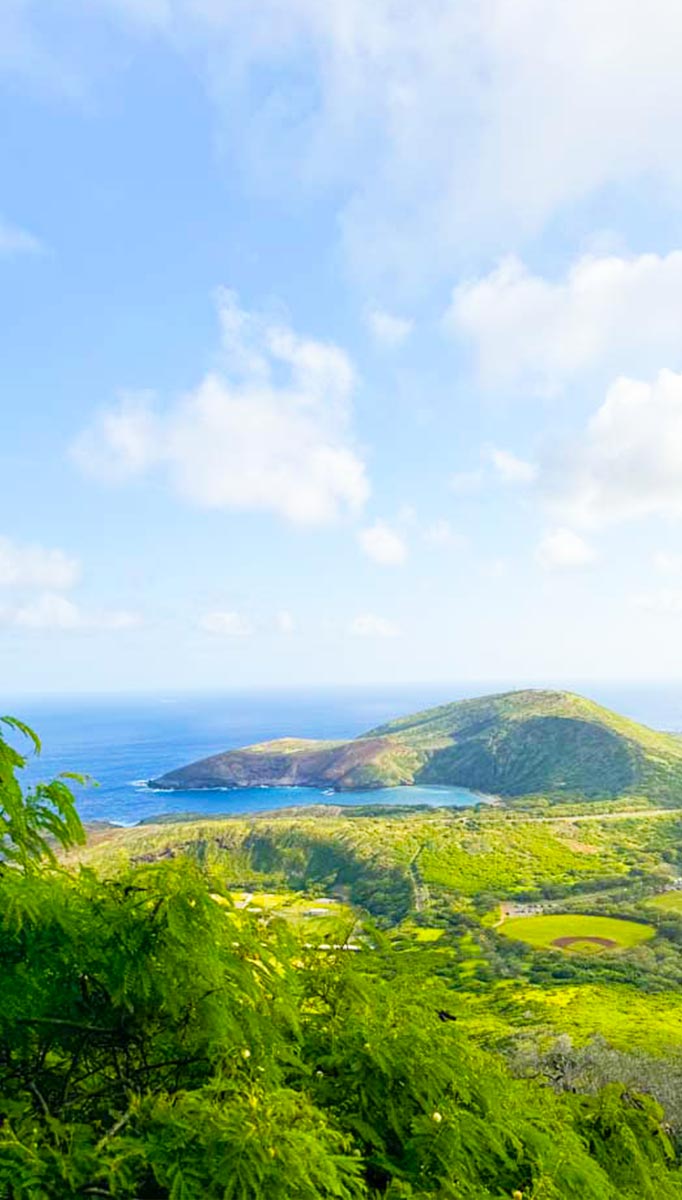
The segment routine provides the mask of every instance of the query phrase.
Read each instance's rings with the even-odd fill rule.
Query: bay
[[[185,812],[234,815],[311,804],[416,804],[469,806],[481,802],[481,795],[459,788],[410,787],[336,794],[313,788],[255,788],[213,791],[156,791],[146,786],[146,781],[199,758],[254,742],[289,736],[335,739],[351,738],[390,719],[442,703],[497,690],[509,690],[509,685],[435,684],[376,687],[236,692],[208,695],[175,695],[5,698],[1,707],[35,727],[44,744],[40,759],[32,759],[26,774],[29,781],[50,778],[63,770],[88,774],[98,786],[77,787],[79,811],[84,819],[130,824],[158,815]],[[682,685],[589,684],[570,688],[657,728],[682,729]]]

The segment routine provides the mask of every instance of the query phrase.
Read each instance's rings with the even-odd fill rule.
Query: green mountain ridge
[[[351,740],[335,742],[285,738],[227,751],[174,770],[151,782],[152,786],[168,789],[200,789],[255,786],[298,786],[327,787],[339,792],[414,784],[458,786],[505,797],[539,794],[564,794],[611,798],[623,795],[645,795],[673,803],[682,800],[682,740],[672,734],[657,732],[571,692],[530,689],[491,695],[447,704],[394,720]]]

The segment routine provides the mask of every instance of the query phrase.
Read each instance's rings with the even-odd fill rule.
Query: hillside
[[[682,799],[682,739],[651,730],[579,696],[559,691],[525,690],[456,702],[395,720],[348,742],[324,742],[287,738],[221,753],[178,769],[152,781],[153,786],[170,789],[193,789],[252,786],[325,786],[338,791],[415,784],[450,785],[508,797],[541,793],[612,797],[627,794],[647,795],[673,802]]]
[[[580,1042],[602,1036],[620,1051],[667,1057],[669,1069],[679,1070],[675,1104],[682,1135],[682,814],[646,808],[599,812],[592,803],[554,809],[562,815],[534,816],[491,806],[457,812],[398,810],[334,806],[252,817],[200,818],[107,831],[69,859],[111,878],[133,866],[144,868],[191,859],[222,881],[240,903],[249,896],[256,912],[278,913],[308,936],[311,906],[317,920],[320,904],[344,906],[347,930],[353,927],[348,908],[372,925],[399,954],[386,961],[391,978],[404,977],[415,987],[428,979],[452,990],[442,1006],[458,1014],[459,1025],[487,1045],[509,1045],[510,1038],[570,1034]],[[611,926],[608,946],[594,948],[594,937],[604,937],[604,923]],[[579,947],[572,944],[589,921],[588,937]]]

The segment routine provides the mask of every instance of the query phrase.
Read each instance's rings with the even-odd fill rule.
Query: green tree
[[[27,870],[44,858],[54,863],[54,844],[67,848],[84,842],[85,836],[82,824],[76,810],[73,794],[65,780],[82,781],[81,775],[65,774],[48,783],[39,783],[35,787],[23,791],[16,773],[26,766],[27,758],[7,741],[2,727],[20,733],[31,745],[35,753],[39,754],[41,749],[40,739],[31,728],[15,718],[6,716],[0,718],[0,862],[15,864]]]

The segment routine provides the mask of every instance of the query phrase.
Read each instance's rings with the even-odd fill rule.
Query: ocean
[[[44,745],[41,757],[31,760],[24,777],[27,782],[50,778],[65,770],[89,775],[93,783],[75,788],[83,820],[105,820],[126,825],[173,812],[232,815],[319,803],[469,805],[480,802],[479,795],[460,788],[413,787],[335,794],[312,788],[285,788],[171,792],[149,789],[145,781],[202,757],[245,744],[286,736],[339,739],[352,737],[390,719],[442,703],[509,687],[487,683],[480,685],[423,685],[231,693],[207,695],[175,695],[4,699],[1,710],[23,719],[37,731]],[[573,684],[569,688],[658,729],[682,730],[682,685]]]

